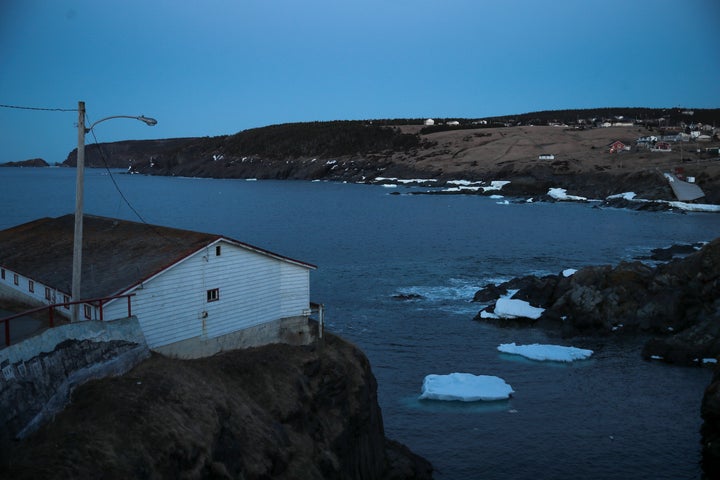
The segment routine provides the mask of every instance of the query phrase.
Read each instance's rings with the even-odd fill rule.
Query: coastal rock
[[[49,165],[44,159],[40,158],[33,158],[35,159],[30,159],[22,161],[17,161],[0,164],[0,167],[49,167]]]
[[[703,424],[701,428],[702,460],[703,469],[707,479],[715,479],[720,478],[720,368],[715,367],[713,378],[710,384],[705,390],[701,406],[701,416],[703,420]]]
[[[386,439],[377,396],[377,386],[368,361],[358,348],[328,333],[323,343],[311,346],[272,345],[230,352],[205,359],[182,361],[154,355],[123,376],[89,382],[75,390],[71,404],[51,422],[23,440],[0,446],[0,477],[20,479],[43,478],[153,478],[336,479],[432,479],[432,465],[399,444]]]
[[[598,334],[647,333],[661,336],[647,343],[643,355],[647,358],[662,357],[668,361],[685,364],[694,362],[698,358],[714,357],[720,353],[719,303],[720,299],[720,239],[716,239],[699,250],[685,257],[654,267],[638,262],[622,262],[616,266],[600,266],[583,268],[567,278],[561,275],[540,278],[524,277],[496,286],[490,286],[476,293],[475,298],[486,302],[491,295],[504,294],[509,290],[520,288],[512,298],[528,301],[532,306],[546,309],[539,319],[512,322],[559,328],[563,335]],[[498,324],[507,324],[502,320],[491,320]],[[486,321],[479,313],[476,319]]]

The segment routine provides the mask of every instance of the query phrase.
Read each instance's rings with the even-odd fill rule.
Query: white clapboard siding
[[[309,268],[241,247],[221,240],[221,255],[217,256],[214,245],[198,252],[144,283],[141,288],[136,289],[132,302],[133,314],[137,316],[149,346],[156,347],[195,337],[212,338],[253,326],[287,317],[302,315],[309,305]],[[106,318],[115,318],[123,316],[126,310],[126,303],[113,302],[106,307]],[[219,288],[219,301],[207,302],[207,290]]]

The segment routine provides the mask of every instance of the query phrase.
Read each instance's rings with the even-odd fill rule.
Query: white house
[[[88,300],[81,312],[85,319],[110,321],[128,316],[128,298],[118,298],[98,302],[89,300],[132,294],[130,302],[132,313],[138,320],[149,347],[162,353],[185,357],[206,356],[222,350],[286,340],[293,336],[309,337],[308,317],[310,313],[309,272],[317,267],[224,236],[176,229],[96,216],[84,215],[82,297]],[[58,304],[70,301],[74,215],[66,215],[58,218],[45,218],[0,231],[0,297],[12,298],[34,306],[41,304]],[[57,311],[69,315],[68,306],[58,306]]]
[[[430,118],[429,118],[425,120],[424,123],[425,126],[433,126],[435,123],[434,119]]]

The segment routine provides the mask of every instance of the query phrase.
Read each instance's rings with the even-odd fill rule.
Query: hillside
[[[25,439],[0,445],[0,478],[27,479],[95,479],[166,479],[339,479],[432,479],[432,466],[402,445],[385,438],[381,411],[377,402],[376,382],[366,357],[356,347],[328,333],[320,345],[303,347],[278,344],[235,351],[200,360],[177,360],[155,355],[120,377],[92,381],[75,389],[71,403],[49,423]]]
[[[277,125],[243,131],[231,136],[122,142],[88,146],[86,150],[86,165],[126,168],[144,174],[234,178],[289,179],[318,179],[372,183],[379,176],[409,179],[430,178],[440,180],[509,180],[513,183],[503,190],[510,195],[542,195],[551,187],[567,187],[568,193],[596,198],[632,190],[644,198],[673,200],[672,193],[662,173],[682,170],[685,175],[694,177],[706,193],[706,203],[720,203],[720,164],[716,131],[708,125],[720,120],[720,110],[688,110],[613,109],[624,114],[610,115],[611,109],[541,112],[490,119],[444,119],[426,127],[421,119],[326,122]],[[708,135],[700,140],[687,134],[686,141],[671,143],[669,152],[656,152],[635,145],[638,138],[653,136],[657,138],[693,131]],[[610,154],[610,144],[620,140],[630,149]],[[76,152],[71,152],[65,164],[74,165]],[[551,160],[541,160],[539,155],[553,155]],[[625,117],[634,113],[631,122]]]

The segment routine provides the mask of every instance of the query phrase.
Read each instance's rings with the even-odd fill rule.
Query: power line
[[[174,241],[164,235],[154,227],[154,225],[148,223],[143,217],[133,206],[129,201],[120,188],[112,172],[109,167],[107,159],[101,145],[98,141],[96,136],[94,130],[89,130],[92,135],[105,167],[111,180],[120,196],[125,203],[143,224],[150,228],[156,234],[171,244]],[[86,118],[90,121],[88,117],[86,113]]]
[[[0,108],[18,109],[22,110],[45,111],[73,112],[79,110],[76,108],[69,109],[61,108],[56,108],[34,107],[22,106],[12,105],[0,104]]]

